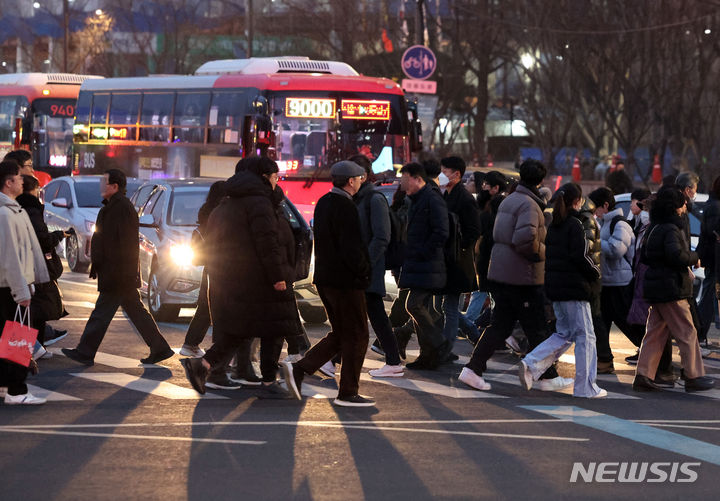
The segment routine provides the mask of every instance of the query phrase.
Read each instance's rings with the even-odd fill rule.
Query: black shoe
[[[81,353],[76,349],[62,348],[61,351],[66,357],[78,362],[87,366],[94,366],[94,358],[89,357]]]
[[[659,371],[653,381],[658,387],[672,389],[675,385],[675,378],[674,374],[670,373],[661,373]]]
[[[380,340],[376,338],[374,342],[372,343],[371,347],[371,351],[372,351],[382,356],[385,356],[385,353],[379,341]]]
[[[437,357],[429,357],[421,354],[415,361],[406,364],[406,368],[413,370],[436,370],[439,364],[432,359]]]
[[[637,365],[639,356],[639,352],[635,354],[636,355],[626,357],[625,360],[627,364],[632,365]]]
[[[262,381],[254,372],[250,373],[234,370],[232,374],[232,379],[237,381],[246,386],[259,386]]]
[[[452,363],[458,360],[459,358],[460,357],[452,352],[451,352],[446,355],[442,361],[442,363]]]
[[[175,355],[175,353],[172,349],[168,347],[167,349],[161,352],[155,353],[151,352],[149,356],[140,360],[141,364],[155,364],[159,362],[167,359]]]
[[[49,346],[64,338],[68,335],[68,330],[55,330],[54,328],[47,326],[45,333],[45,337],[44,346]]]
[[[242,388],[243,386],[241,382],[232,380],[226,374],[218,375],[211,375],[207,379],[205,384],[206,388],[228,390],[234,390]]]
[[[201,394],[205,394],[205,384],[208,374],[208,369],[205,368],[202,363],[203,358],[185,358],[180,360],[180,362],[185,371],[186,377],[194,389]]]
[[[705,376],[699,377],[685,380],[685,392],[694,392],[705,391],[710,390],[714,388],[714,381],[712,378]]]
[[[412,333],[406,331],[401,329],[394,329],[394,333],[396,337],[398,345],[399,354],[401,359],[406,360],[407,356],[406,353],[406,349],[412,335]]]
[[[647,391],[654,391],[662,389],[654,381],[643,375],[637,374],[633,382],[632,387],[634,391],[642,392]]]
[[[298,365],[287,362],[281,362],[285,381],[289,392],[291,396],[298,400],[302,400],[301,389],[305,373]]]
[[[263,384],[261,387],[263,391],[258,396],[259,399],[292,400],[295,400],[295,397],[290,392],[286,390],[276,381],[270,384]]]
[[[333,402],[335,405],[349,407],[370,407],[375,405],[375,401],[371,398],[358,395],[354,395],[350,396],[344,396],[342,397],[338,396]]]

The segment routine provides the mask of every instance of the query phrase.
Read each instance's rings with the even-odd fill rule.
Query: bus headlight
[[[192,262],[194,257],[194,251],[189,245],[185,244],[173,244],[170,249],[170,256],[172,260],[176,265],[181,266],[192,266]]]

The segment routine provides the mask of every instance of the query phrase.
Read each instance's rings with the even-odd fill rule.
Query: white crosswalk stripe
[[[56,401],[79,401],[84,399],[75,397],[58,392],[53,391],[45,389],[35,385],[27,384],[28,390],[32,395],[39,397],[46,398],[49,402]]]
[[[120,369],[134,369],[138,368],[153,369],[158,369],[167,368],[160,365],[152,364],[141,364],[139,360],[110,354],[102,352],[97,352],[94,360],[96,365],[105,365]],[[55,355],[64,356],[60,348],[48,348]]]
[[[174,384],[121,373],[94,373],[73,373],[72,376],[99,382],[106,383],[137,391],[174,400],[224,399],[228,397],[211,393],[206,393],[202,396],[194,390],[190,388],[178,386]]]

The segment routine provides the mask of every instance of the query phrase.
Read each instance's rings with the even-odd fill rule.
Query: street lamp
[[[520,59],[521,63],[525,69],[529,69],[533,67],[535,62],[535,58],[530,54],[529,53],[525,53],[521,55]]]

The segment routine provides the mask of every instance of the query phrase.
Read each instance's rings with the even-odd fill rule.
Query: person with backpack
[[[348,159],[364,168],[366,175],[365,180],[354,197],[360,220],[362,238],[367,246],[371,267],[370,285],[365,291],[368,318],[384,353],[386,364],[382,367],[368,372],[373,377],[400,377],[404,375],[396,339],[386,312],[383,299],[386,293],[385,287],[386,255],[392,236],[391,220],[389,206],[384,195],[375,189],[373,182],[371,163],[365,155],[357,155]]]
[[[625,218],[621,207],[616,208],[613,192],[608,187],[601,187],[590,193],[589,197],[596,206],[595,215],[600,220],[601,262],[602,288],[601,293],[601,312],[603,329],[597,332],[597,350],[600,363],[612,365],[613,357],[609,341],[610,328],[613,322],[635,346],[639,347],[644,334],[644,326],[629,324],[627,320],[633,296],[633,269],[632,265],[635,246],[635,235],[632,228]],[[627,356],[626,361],[632,364],[636,359]]]
[[[600,280],[600,268],[591,254],[589,243],[579,212],[583,202],[581,187],[574,183],[566,183],[555,194],[551,223],[546,237],[545,291],[552,304],[556,319],[556,331],[522,359],[519,371],[520,382],[526,390],[530,390],[535,380],[574,343],[575,349],[576,372],[573,393],[575,397],[595,398],[607,396],[607,391],[598,387],[595,382],[597,374],[596,368],[595,337],[590,304],[594,284]]]
[[[442,173],[448,178],[444,198],[451,220],[456,224],[450,224],[450,235],[448,240],[450,251],[446,254],[447,280],[442,298],[442,308],[444,315],[443,335],[452,347],[457,336],[460,316],[459,303],[461,294],[478,290],[477,275],[475,267],[475,246],[480,234],[479,208],[473,197],[466,189],[462,182],[466,167],[464,160],[456,155],[441,159]]]

